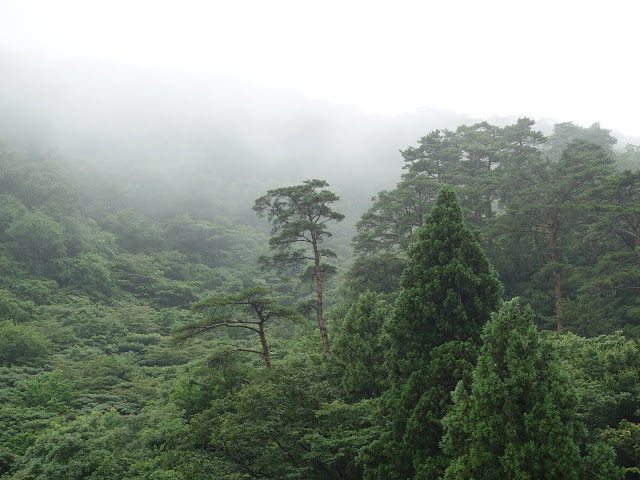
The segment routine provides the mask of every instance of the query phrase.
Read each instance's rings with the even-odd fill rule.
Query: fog
[[[374,193],[397,183],[403,163],[399,152],[433,129],[451,128],[485,119],[503,125],[521,116],[536,118],[540,129],[549,134],[554,122],[572,121],[585,125],[598,121],[619,137],[619,147],[636,142],[640,131],[634,111],[640,108],[630,67],[632,11],[581,7],[577,15],[569,6],[542,2],[534,10],[501,2],[461,2],[458,7],[419,2],[401,2],[393,8],[377,3],[328,3],[322,8],[305,7],[296,2],[276,1],[268,6],[252,1],[229,5],[191,0],[180,7],[169,2],[55,2],[6,0],[0,4],[0,143],[30,156],[55,157],[78,182],[82,191],[110,196],[109,201],[137,198],[136,205],[151,214],[161,212],[163,203],[194,205],[217,194],[216,206],[209,201],[202,209],[225,208],[242,217],[263,190],[312,178],[326,179],[358,216]]]
[[[11,148],[27,148],[56,155],[61,163],[79,169],[88,167],[128,184],[155,185],[165,193],[186,188],[189,182],[197,182],[196,189],[213,188],[227,189],[232,184],[244,184],[249,187],[273,188],[282,183],[299,182],[308,178],[324,178],[337,190],[368,199],[380,189],[394,185],[401,171],[402,161],[399,151],[414,143],[422,135],[435,128],[451,128],[474,119],[450,112],[426,109],[416,114],[389,116],[362,113],[354,107],[336,105],[290,90],[271,88],[214,75],[186,78],[162,69],[137,69],[103,61],[47,63],[37,59],[5,54],[0,58],[0,69],[5,73],[0,79],[0,138]],[[235,192],[255,197],[261,191]]]

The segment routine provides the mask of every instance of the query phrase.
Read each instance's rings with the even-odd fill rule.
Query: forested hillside
[[[229,156],[221,163],[177,145],[165,158],[134,163],[136,153],[108,159],[78,139],[52,151],[13,133],[0,148],[0,479],[109,479],[148,480],[249,479],[458,479],[477,478],[640,479],[640,148],[619,144],[610,130],[561,122],[544,134],[529,117],[496,125],[484,120],[427,132],[378,169],[396,176],[359,185],[357,171],[368,167],[361,157],[351,175],[341,162],[306,162],[281,175],[276,162],[258,169],[232,137],[207,151]],[[370,200],[368,188],[390,185]],[[321,146],[323,135],[307,135]],[[307,134],[313,123],[291,135]]]

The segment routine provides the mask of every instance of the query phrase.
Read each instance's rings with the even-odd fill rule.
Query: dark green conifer
[[[335,338],[334,352],[335,360],[343,368],[342,384],[346,394],[351,398],[356,400],[378,397],[382,392],[386,383],[386,377],[383,364],[383,351],[379,343],[382,327],[389,314],[390,307],[379,294],[368,291],[359,297],[357,301],[349,310]]]
[[[483,344],[473,376],[470,395],[460,381],[453,395],[455,405],[443,420],[445,435],[442,443],[445,452],[455,458],[445,472],[444,479],[546,479],[619,478],[620,472],[613,464],[613,450],[599,443],[595,450],[602,461],[596,466],[592,458],[581,458],[580,437],[583,428],[577,420],[577,396],[568,376],[563,370],[551,342],[540,339],[533,322],[534,313],[528,305],[522,312],[518,299],[505,303],[503,307],[484,328]],[[589,472],[582,468],[589,465]]]
[[[478,236],[464,225],[463,215],[454,191],[446,185],[440,190],[435,204],[423,227],[418,231],[417,240],[410,250],[410,257],[401,280],[402,290],[399,296],[393,316],[386,326],[386,332],[389,344],[387,362],[392,382],[397,386],[402,383],[415,371],[423,368],[433,348],[450,341],[468,341],[479,343],[482,325],[489,320],[491,313],[498,308],[501,296],[502,287],[479,242]]]
[[[479,243],[478,237],[465,226],[461,209],[453,190],[445,185],[440,191],[431,212],[418,232],[416,241],[409,251],[409,260],[402,277],[402,289],[390,320],[385,324],[386,362],[391,387],[382,397],[379,409],[386,429],[379,438],[360,454],[365,468],[365,478],[393,479],[418,478],[439,478],[447,464],[439,447],[442,431],[439,422],[451,405],[450,392],[460,379],[470,377],[482,326],[500,304],[501,286]]]

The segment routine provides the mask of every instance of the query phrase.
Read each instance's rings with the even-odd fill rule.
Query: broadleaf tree
[[[339,200],[338,196],[326,188],[329,184],[323,180],[305,180],[302,184],[274,189],[256,200],[253,209],[259,217],[266,217],[272,225],[271,236],[269,243],[271,250],[276,251],[272,257],[261,257],[260,262],[267,266],[285,268],[292,265],[305,264],[309,267],[305,273],[312,273],[316,286],[317,295],[315,308],[325,356],[330,356],[330,345],[323,313],[323,277],[334,268],[324,262],[324,258],[335,258],[335,252],[321,247],[323,240],[332,235],[327,229],[327,223],[331,221],[341,222],[345,216],[332,210],[331,205]]]

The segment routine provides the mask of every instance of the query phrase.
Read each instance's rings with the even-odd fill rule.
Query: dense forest
[[[349,178],[339,160],[295,167],[283,177],[275,160],[257,169],[229,137],[210,151],[229,153],[215,166],[205,157],[187,165],[166,158],[133,166],[123,146],[121,159],[94,158],[91,146],[75,147],[76,157],[44,147],[41,141],[9,134],[0,148],[0,477],[4,480],[144,479],[163,480],[232,479],[640,479],[640,146],[621,145],[609,129],[559,122],[544,134],[529,117],[496,124],[481,120],[427,131],[386,164],[370,161],[379,181],[358,182],[368,164],[362,159]]]

